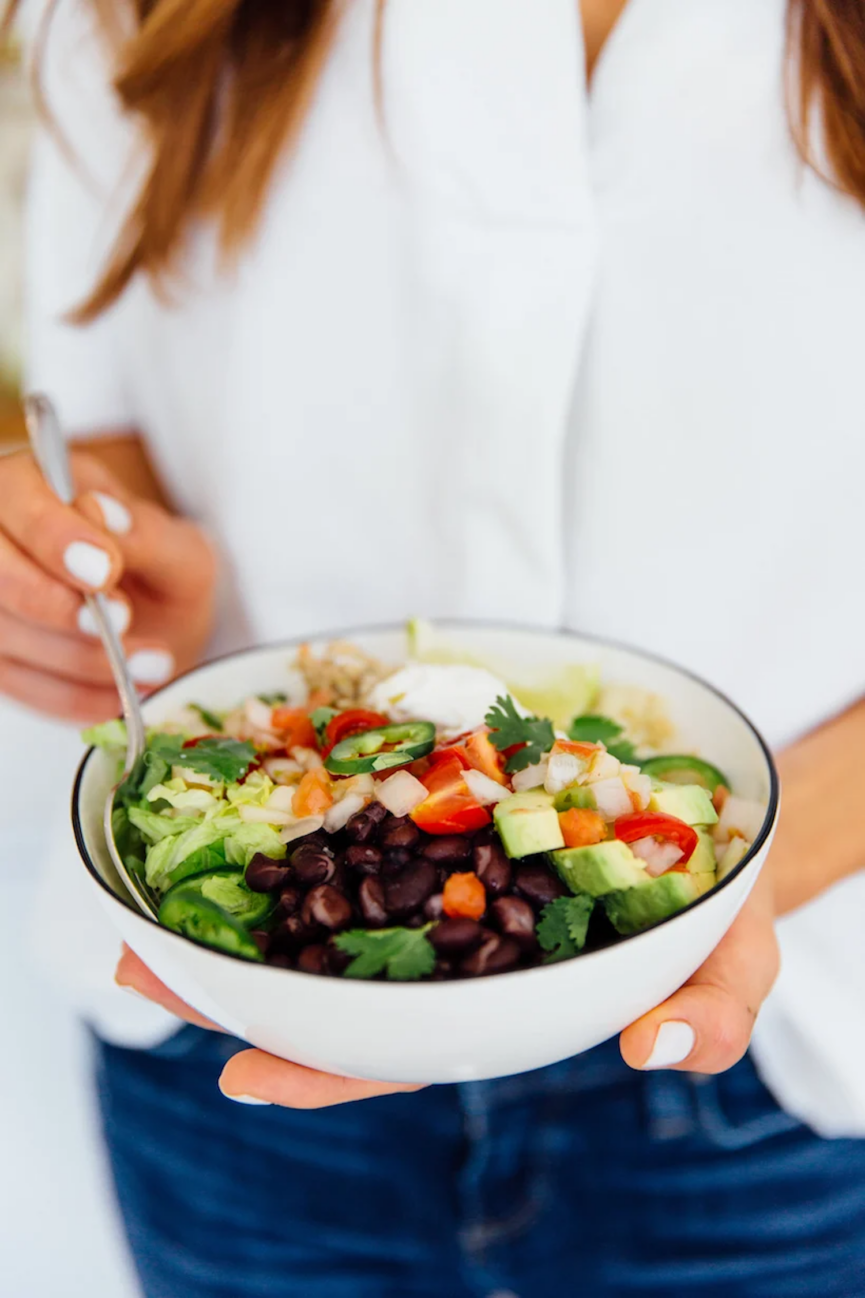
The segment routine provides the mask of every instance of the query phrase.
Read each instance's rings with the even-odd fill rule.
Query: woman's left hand
[[[709,1074],[721,1072],[733,1066],[746,1053],[757,1014],[779,972],[779,952],[774,930],[775,910],[770,869],[764,869],[743,909],[715,951],[685,985],[661,1005],[644,1015],[621,1034],[620,1045],[624,1061],[636,1069],[678,1068],[684,1071]]]

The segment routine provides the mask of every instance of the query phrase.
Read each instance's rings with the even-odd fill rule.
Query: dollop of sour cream
[[[446,736],[452,736],[481,727],[487,714],[497,697],[508,694],[508,686],[492,673],[482,668],[455,664],[427,664],[417,663],[406,666],[379,683],[370,694],[369,705],[397,722],[419,719],[431,721]]]

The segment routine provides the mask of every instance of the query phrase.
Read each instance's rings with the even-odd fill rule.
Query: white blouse
[[[275,179],[258,238],[232,273],[219,273],[211,230],[196,229],[170,306],[139,281],[97,326],[75,331],[58,318],[91,283],[122,209],[133,136],[114,108],[98,43],[71,2],[58,10],[48,77],[49,98],[87,173],[73,170],[47,134],[39,141],[31,191],[29,275],[31,381],[55,394],[68,428],[84,435],[125,424],[142,430],[179,505],[219,534],[242,613],[223,625],[223,645],[421,614],[482,616],[577,627],[659,651],[701,673],[735,698],[776,745],[791,740],[859,697],[865,684],[862,340],[865,335],[865,213],[800,166],[788,132],[783,95],[784,0],[630,0],[587,89],[576,0],[388,0],[384,44],[385,130],[373,108],[372,0],[352,0],[300,144]],[[781,1101],[820,1130],[865,1132],[865,1038],[848,1030],[865,1012],[864,882],[860,875],[781,925],[786,965],[754,1037],[758,1063]]]

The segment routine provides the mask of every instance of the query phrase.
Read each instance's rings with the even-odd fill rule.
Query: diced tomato
[[[464,747],[454,744],[449,745],[438,749],[429,754],[428,759],[431,765],[435,765],[442,761],[447,761],[451,759],[456,759],[459,763],[462,769],[469,769],[471,764],[468,758]]]
[[[294,708],[278,705],[273,708],[271,724],[274,731],[284,741],[287,751],[294,747],[317,748],[317,739],[315,729],[305,708]]]
[[[300,817],[323,815],[334,802],[331,779],[322,766],[305,773],[295,791],[292,806],[293,814]]]
[[[363,709],[349,709],[334,716],[326,727],[323,751],[326,756],[337,743],[350,736],[391,724],[388,718],[375,712]]]
[[[443,911],[449,917],[465,917],[477,920],[481,919],[486,909],[487,900],[484,885],[477,875],[472,872],[450,874],[443,888]]]
[[[506,779],[504,772],[505,755],[496,749],[491,741],[487,730],[479,730],[469,737],[465,746],[465,750],[469,765],[500,784],[505,785]]]
[[[658,813],[639,812],[619,817],[614,824],[615,837],[626,843],[652,836],[664,841],[671,842],[682,851],[683,856],[678,865],[686,864],[699,842],[696,830],[678,818]]]
[[[584,758],[590,758],[598,751],[599,745],[591,743],[557,738],[553,747],[553,752],[566,752]]]
[[[457,756],[450,756],[436,763],[424,774],[418,777],[427,789],[429,796],[410,813],[412,820],[426,832],[434,834],[446,834],[470,832],[490,823],[490,814],[475,800],[463,778],[463,768]]]
[[[559,814],[558,818],[566,848],[572,848],[594,845],[603,841],[606,836],[606,824],[598,812],[592,809],[574,808]]]
[[[724,785],[719,783],[716,787],[712,796],[712,802],[716,813],[720,814],[730,794],[730,790]]]

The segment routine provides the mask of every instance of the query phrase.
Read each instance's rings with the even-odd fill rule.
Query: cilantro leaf
[[[198,713],[205,725],[216,731],[221,731],[223,727],[223,723],[219,716],[197,703],[190,703],[188,706],[193,710]]]
[[[485,717],[485,721],[490,730],[490,739],[497,750],[501,751],[517,745],[523,745],[509,757],[505,765],[505,771],[511,773],[522,770],[537,763],[543,755],[553,747],[555,736],[552,723],[548,718],[524,717],[518,713],[513,698],[509,695],[497,697],[495,703]]]
[[[535,931],[541,947],[547,952],[544,963],[550,963],[576,956],[585,944],[590,917],[596,901],[585,893],[570,897],[562,897],[544,907]]]
[[[338,714],[337,710],[330,707],[323,706],[314,710],[310,715],[310,719],[315,729],[319,743],[323,742],[327,726],[332,718]]]
[[[384,971],[390,980],[411,980],[418,979],[432,972],[436,958],[435,951],[425,935],[432,925],[428,924],[421,928],[411,929],[401,927],[377,930],[352,930],[339,934],[334,940],[337,947],[344,952],[355,957],[345,971],[345,976],[355,978],[372,978]]]
[[[628,765],[639,765],[639,760],[635,746],[628,740],[622,740],[619,742],[608,746],[608,752],[622,763]]]
[[[578,742],[597,743],[606,743],[622,734],[623,728],[620,724],[610,718],[599,715],[584,715],[573,718],[568,733],[570,739]]]
[[[174,763],[189,767],[218,781],[229,783],[236,782],[244,776],[255,757],[255,749],[250,742],[242,742],[231,738],[209,737],[197,742],[194,746],[183,748],[173,758]]]

